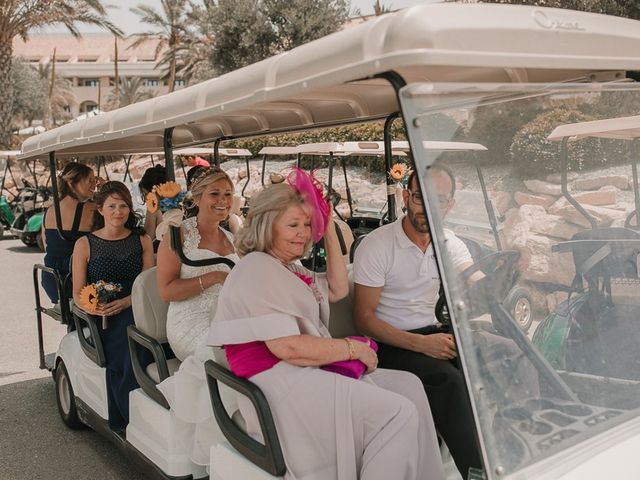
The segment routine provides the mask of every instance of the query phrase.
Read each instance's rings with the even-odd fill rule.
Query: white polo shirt
[[[368,234],[355,251],[353,266],[354,282],[367,287],[383,287],[376,313],[380,319],[401,330],[412,330],[437,323],[434,308],[438,298],[440,279],[431,243],[425,253],[408,238],[402,227],[402,217],[391,224],[383,226]],[[465,244],[451,231],[444,229],[447,250],[454,266],[458,268],[465,263],[472,262],[472,258]]]

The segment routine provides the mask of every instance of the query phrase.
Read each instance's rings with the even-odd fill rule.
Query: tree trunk
[[[169,83],[169,88],[168,92],[170,93],[174,91],[175,87],[176,75],[176,59],[175,52],[174,50],[170,63],[170,72],[168,81]]]
[[[13,86],[11,77],[12,57],[12,39],[2,35],[0,38],[0,85],[3,85],[3,93],[0,97],[0,148],[10,150],[12,146],[11,141],[12,122],[13,118]]]

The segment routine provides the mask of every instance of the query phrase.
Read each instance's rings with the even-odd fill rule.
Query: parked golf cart
[[[450,113],[450,119],[468,118],[476,110],[497,102],[517,111],[524,107],[520,99],[539,99],[539,107],[546,111],[552,104],[596,97],[604,91],[622,89],[634,97],[640,92],[633,80],[640,70],[640,30],[638,22],[563,10],[497,5],[422,4],[337,33],[249,67],[169,94],[58,128],[27,140],[22,146],[23,158],[48,158],[54,169],[56,157],[163,150],[168,163],[174,147],[384,119],[402,112],[428,218],[459,357],[475,419],[486,479],[517,480],[629,478],[629,472],[640,472],[640,424],[636,416],[640,392],[635,382],[594,382],[589,375],[576,375],[569,381],[534,346],[497,298],[527,266],[520,263],[520,252],[512,250],[496,251],[480,259],[466,272],[457,272],[447,254],[443,217],[429,170],[439,155],[422,148],[423,142],[453,138],[433,138],[433,132],[446,132],[432,113]],[[123,436],[106,428],[106,394],[99,350],[84,337],[92,319],[64,337],[52,358],[61,415],[66,422],[73,415],[114,442],[153,478],[199,478],[207,473],[193,464],[172,440],[175,423],[155,385],[174,371],[178,363],[164,355],[166,307],[159,299],[153,269],[138,277],[133,295],[136,326],[145,336],[130,341],[148,344],[155,355],[155,364],[144,369],[150,380],[136,369],[141,388],[130,393],[131,420]],[[253,382],[237,378],[224,366],[224,355],[206,363],[213,410],[222,433],[210,450],[209,478],[260,480],[282,478],[287,468],[267,400]],[[532,364],[540,389],[515,376],[496,382],[490,370],[497,363],[508,370],[509,364],[502,355],[492,356],[477,336],[489,323]],[[248,435],[229,388],[248,396],[257,410],[262,430],[262,442]],[[351,318],[333,315],[330,325],[349,324]],[[480,269],[485,273],[481,280],[473,280]],[[565,268],[561,263],[549,265],[553,269]],[[572,80],[584,83],[559,85]]]
[[[571,254],[576,268],[576,274],[568,299],[545,319],[534,334],[533,341],[552,365],[567,372],[568,378],[573,379],[575,375],[590,375],[613,381],[625,381],[640,382],[640,356],[635,346],[640,337],[637,321],[640,316],[640,303],[637,298],[640,287],[640,234],[637,229],[640,203],[637,166],[640,134],[640,115],[561,125],[555,128],[548,139],[560,143],[563,196],[591,225],[592,229],[579,232],[569,241],[557,244],[554,250]],[[567,171],[572,152],[588,139],[612,139],[626,151],[631,168],[632,187],[635,209],[625,217],[624,227],[603,227],[599,219],[575,199],[568,187]],[[602,354],[596,356],[591,353],[594,349]],[[611,141],[608,149],[614,148]]]
[[[15,188],[15,180],[10,165],[11,159],[15,159],[16,155],[20,153],[19,151],[0,151],[0,239],[2,239],[6,231],[10,229],[15,217],[11,207],[10,201],[15,198],[16,194],[12,191],[8,190],[5,185],[5,181],[8,175],[11,176]],[[11,198],[7,197],[11,194]]]

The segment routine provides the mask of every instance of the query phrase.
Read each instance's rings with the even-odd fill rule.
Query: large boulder
[[[584,228],[591,228],[591,223],[566,200],[566,199],[561,198],[552,205],[549,209],[549,213],[563,217],[567,221]],[[622,211],[611,208],[607,208],[584,204],[583,207],[596,221],[599,227],[608,227],[615,221],[624,220],[625,215]]]
[[[559,173],[555,173],[551,174],[546,177],[546,181],[552,183],[556,184],[560,184],[561,182],[561,174]],[[567,172],[567,181],[570,182],[578,178],[579,174],[575,172]]]
[[[629,187],[629,175],[605,175],[603,176],[588,178],[577,178],[573,183],[573,188],[576,190],[597,190],[605,186],[614,186],[622,190],[627,190]]]
[[[552,205],[556,201],[556,197],[548,195],[540,194],[534,194],[522,192],[516,192],[514,195],[514,199],[516,203],[520,206],[527,205],[536,205],[541,206],[545,209]]]
[[[502,191],[494,191],[489,191],[489,195],[499,215],[504,215],[510,209],[513,204],[513,199],[510,193]]]
[[[556,196],[560,196],[562,193],[560,185],[550,183],[539,180],[526,180],[523,182],[529,191],[540,194]]]

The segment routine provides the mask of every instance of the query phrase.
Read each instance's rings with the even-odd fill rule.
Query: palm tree
[[[48,108],[52,126],[55,126],[59,120],[63,119],[65,115],[65,107],[68,107],[75,99],[72,89],[72,83],[67,79],[60,76],[55,73],[55,64],[53,61],[46,64],[38,64],[37,71],[40,78],[49,85]]]
[[[178,61],[177,51],[182,48],[188,35],[187,8],[190,4],[188,0],[161,0],[162,11],[158,11],[152,7],[141,4],[130,10],[140,16],[141,21],[152,26],[153,30],[134,35],[140,37],[128,48],[135,48],[148,41],[158,39],[158,42],[155,53],[157,61],[157,67],[164,66],[168,68],[168,80],[169,92],[174,91]]]
[[[119,108],[148,99],[153,98],[154,94],[149,90],[144,88],[143,79],[139,77],[133,77],[129,78],[121,78],[117,96],[116,98],[115,91],[108,99],[107,103],[110,108]]]
[[[0,147],[9,148],[11,143],[12,105],[13,99],[12,92],[11,73],[14,37],[19,36],[24,40],[28,39],[29,32],[36,28],[56,24],[63,24],[73,36],[80,37],[77,27],[77,23],[93,24],[109,30],[115,34],[122,35],[122,31],[106,19],[106,12],[101,0],[1,0],[0,5]]]
[[[373,6],[375,16],[379,16],[388,13],[392,11],[392,6],[390,5],[384,5],[380,3],[380,0],[376,0]]]

